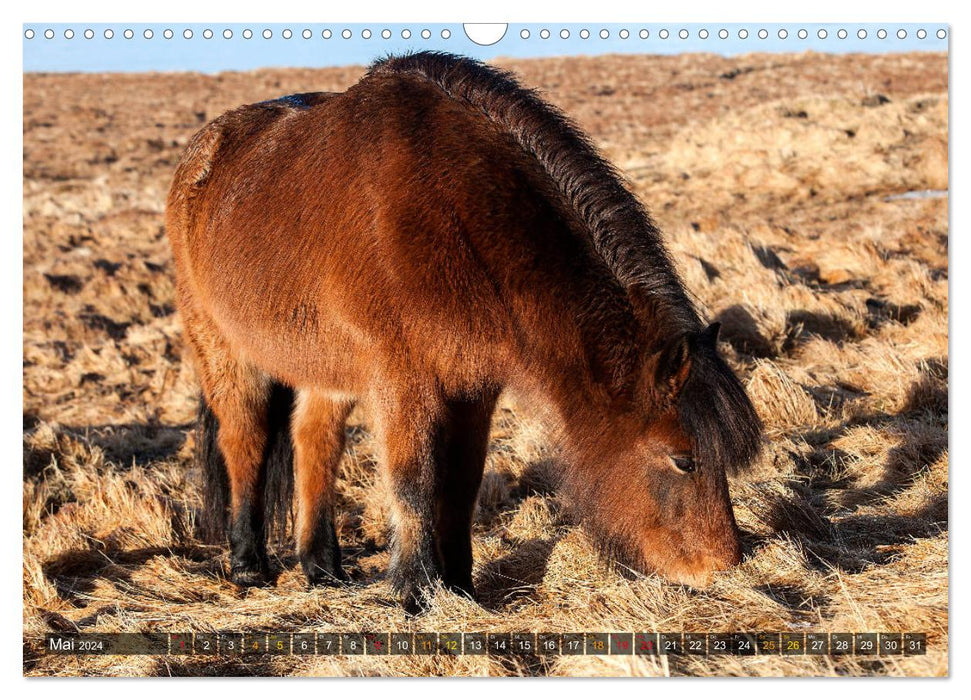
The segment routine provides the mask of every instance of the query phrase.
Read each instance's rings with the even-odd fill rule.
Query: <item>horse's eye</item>
[[[676,467],[682,472],[689,473],[696,471],[696,464],[691,456],[672,456],[671,458]]]

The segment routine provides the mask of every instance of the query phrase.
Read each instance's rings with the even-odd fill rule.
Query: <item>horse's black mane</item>
[[[536,91],[521,86],[512,74],[472,59],[441,52],[421,52],[379,60],[370,67],[370,74],[411,74],[430,81],[452,98],[470,105],[511,134],[525,151],[535,157],[585,226],[600,257],[625,290],[637,289],[637,297],[648,299],[655,313],[663,319],[661,332],[674,340],[679,334],[701,335],[702,323],[675,270],[659,230],[645,208],[627,188],[619,171],[603,158],[585,134],[562,112],[545,102]],[[752,461],[762,434],[759,420],[739,381],[716,352],[695,351],[691,376],[679,398],[679,410],[684,424],[702,453],[705,461],[729,468]]]
[[[695,461],[704,468],[717,468],[733,472],[751,463],[761,449],[762,423],[744,388],[730,368],[716,351],[717,325],[691,336],[691,363],[688,376],[678,395],[678,410],[680,423],[692,439]]]

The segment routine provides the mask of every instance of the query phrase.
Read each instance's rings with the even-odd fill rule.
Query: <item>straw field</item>
[[[167,186],[182,149],[195,131],[227,108],[296,92],[345,89],[364,69],[272,70],[214,75],[164,74],[24,75],[23,666],[26,675],[943,675],[948,673],[948,199],[907,193],[948,190],[948,61],[940,54],[849,56],[756,54],[729,58],[708,55],[638,56],[501,61],[575,118],[620,168],[661,225],[689,288],[710,319],[722,321],[722,350],[745,383],[768,429],[760,461],[731,484],[746,560],[701,592],[648,576],[629,580],[604,567],[557,492],[558,457],[525,401],[505,395],[497,412],[474,528],[477,603],[441,591],[428,614],[409,620],[394,603],[386,581],[388,508],[366,415],[352,415],[340,482],[339,530],[350,586],[308,591],[288,541],[273,547],[277,586],[241,593],[226,579],[227,548],[204,545],[193,534],[200,493],[191,460],[197,386],[182,343],[162,215]],[[142,631],[251,631],[822,631],[927,632],[929,652],[919,657],[756,656],[368,657],[62,657],[42,653],[43,634],[53,631]]]

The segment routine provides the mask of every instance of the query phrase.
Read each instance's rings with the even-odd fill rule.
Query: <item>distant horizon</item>
[[[318,68],[366,65],[387,54],[429,50],[447,51],[484,60],[499,58],[522,59],[616,54],[667,55],[703,53],[727,56],[761,53],[871,54],[948,51],[949,26],[937,23],[802,23],[726,23],[644,24],[592,23],[508,24],[503,38],[490,45],[479,45],[469,38],[462,24],[296,23],[231,23],[223,24],[133,23],[47,24],[23,24],[24,73],[107,72],[187,72],[214,73],[272,68]]]

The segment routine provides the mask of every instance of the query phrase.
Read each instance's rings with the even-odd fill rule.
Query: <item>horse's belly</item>
[[[238,349],[240,356],[277,380],[298,388],[313,388],[352,394],[362,391],[370,372],[365,351],[366,338],[360,331],[337,318],[315,318],[312,322],[301,316],[301,306],[295,307],[289,322],[275,323],[260,314],[240,314],[234,310],[220,308],[218,304],[214,308],[220,329],[232,346]]]

